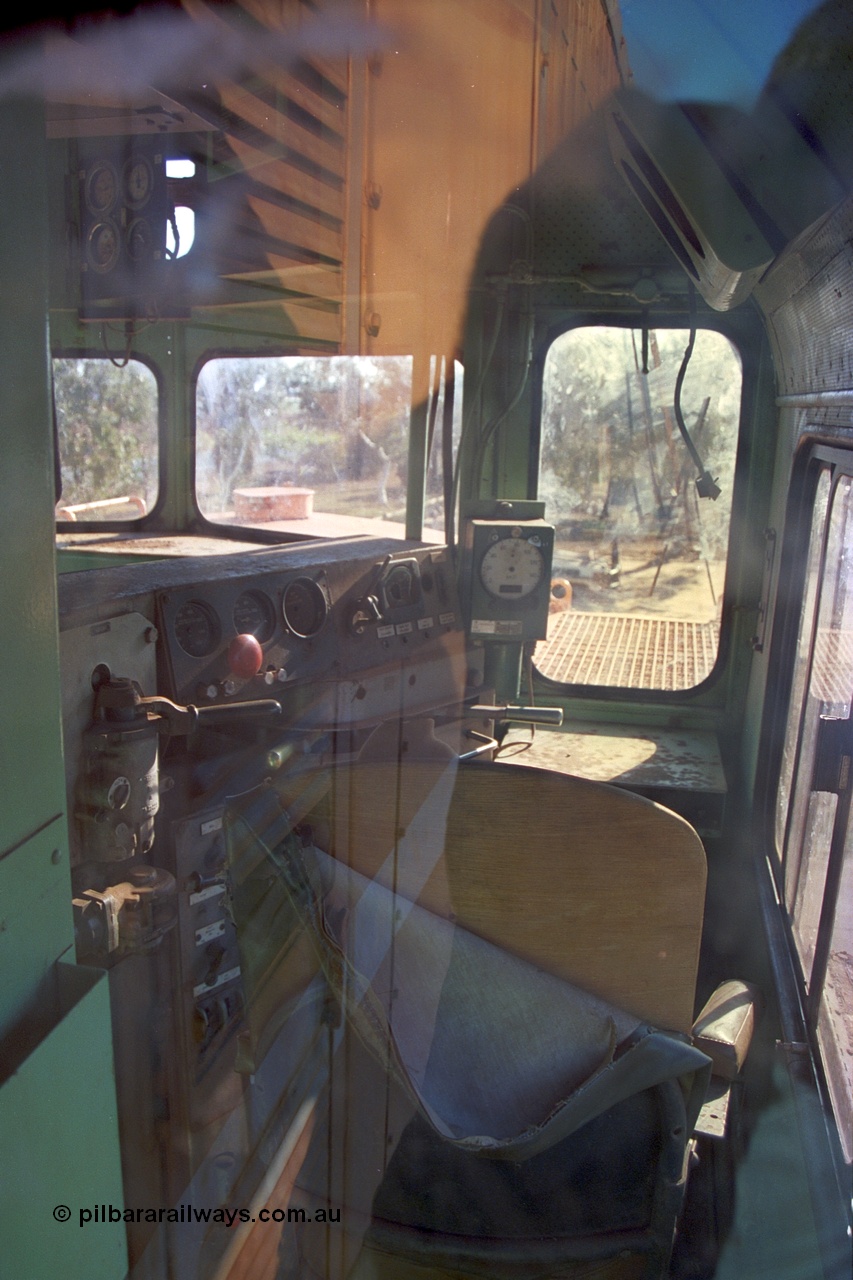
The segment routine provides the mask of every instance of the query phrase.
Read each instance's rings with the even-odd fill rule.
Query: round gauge
[[[124,197],[128,204],[133,208],[140,208],[147,202],[151,195],[153,187],[153,172],[149,160],[143,156],[136,155],[131,157],[125,166],[123,177]]]
[[[108,213],[115,203],[118,193],[118,178],[115,170],[112,165],[104,161],[100,161],[93,165],[86,176],[84,190],[86,205],[91,213],[102,216]]]
[[[284,592],[282,607],[284,621],[288,628],[294,635],[304,638],[312,637],[320,631],[328,615],[329,607],[325,595],[319,585],[312,579],[304,577],[295,579],[289,583]]]
[[[220,638],[220,628],[215,612],[206,604],[199,601],[189,601],[180,607],[174,619],[174,632],[178,643],[185,653],[192,657],[199,658],[207,657],[215,650]]]
[[[145,260],[150,256],[153,244],[153,236],[150,224],[145,217],[137,217],[130,224],[127,230],[126,237],[128,256],[135,262],[140,262]]]
[[[119,259],[120,241],[118,230],[115,224],[109,220],[105,220],[94,225],[89,232],[86,244],[86,253],[88,264],[92,269],[101,274],[108,272],[115,267]]]
[[[232,615],[234,628],[238,634],[252,634],[259,643],[264,644],[270,640],[275,632],[276,620],[273,603],[265,594],[259,591],[250,590],[242,593],[235,602]]]
[[[501,599],[521,599],[529,595],[541,583],[545,570],[545,563],[540,549],[529,540],[519,537],[503,538],[492,544],[484,554],[480,566],[480,575],[483,585],[490,594]]]

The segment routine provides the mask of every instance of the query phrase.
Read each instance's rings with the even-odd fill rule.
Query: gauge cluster
[[[200,582],[188,588],[160,593],[158,602],[172,695],[179,700],[201,705],[231,698],[248,683],[268,690],[296,678],[316,674],[330,658],[333,636],[323,636],[331,611],[330,585],[324,567],[308,573],[285,574],[275,570],[247,578]],[[261,664],[257,675],[248,680],[229,666],[229,647],[237,636],[253,636],[262,650]]]
[[[210,562],[196,561],[198,580],[181,582],[155,593],[162,655],[160,689],[178,702],[205,705],[269,696],[285,700],[293,686],[312,683],[312,700],[318,707],[322,688],[334,688],[324,699],[329,710],[316,716],[339,719],[342,700],[354,704],[354,719],[394,713],[399,680],[388,675],[392,669],[431,661],[435,672],[428,680],[410,672],[406,685],[429,702],[456,698],[460,663],[464,661],[464,636],[451,565],[445,549],[387,550],[387,546],[362,542],[328,549],[323,565],[309,564],[305,555],[283,549],[262,553],[244,573],[202,574]],[[253,674],[246,672],[246,652],[254,654]],[[368,676],[379,673],[373,686]]]

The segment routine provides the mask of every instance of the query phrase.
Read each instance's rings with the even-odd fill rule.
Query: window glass
[[[412,367],[411,357],[293,357],[223,357],[206,363],[198,378],[196,402],[197,440],[197,497],[202,514],[218,523],[257,525],[282,531],[333,537],[366,531],[404,537]]]
[[[684,419],[695,445],[721,490],[718,500],[699,499],[695,484],[697,469],[679,432],[675,410],[675,386],[688,338],[686,330],[659,330],[648,333],[646,374],[643,370],[643,333],[622,328],[590,326],[561,335],[549,349],[544,370],[540,494],[557,529],[549,636],[537,646],[536,664],[541,673],[558,682],[674,690],[690,688],[706,678],[716,661],[732,500],[741,390],[741,362],[731,343],[719,333],[699,330],[684,381],[681,402]]]
[[[806,632],[809,645],[809,672],[804,703],[792,704],[788,722],[799,726],[799,731],[784,852],[785,896],[806,981],[810,978],[822,911],[824,892],[839,803],[839,772],[845,751],[843,727],[849,725],[853,684],[853,509],[851,480],[843,476],[836,486],[830,510],[822,572],[818,577],[817,628],[800,626],[801,650]],[[803,618],[810,607],[813,588],[806,591]],[[813,544],[817,534],[813,523]]]
[[[782,852],[790,801],[793,773],[810,656],[823,544],[823,538],[830,491],[831,471],[827,466],[820,473],[815,494],[804,591],[799,627],[795,665],[780,777],[777,794],[776,819],[777,851]]]
[[[851,1156],[851,1096],[853,1092],[853,840],[850,812],[850,789],[853,734],[850,705],[853,698],[853,480],[842,474],[831,492],[832,470],[827,465],[818,476],[782,768],[777,794],[776,829],[784,868],[784,897],[823,1062],[847,1158]]]
[[[135,359],[119,364],[105,358],[57,358],[53,360],[53,379],[62,488],[55,515],[59,521],[124,521],[137,519],[152,509],[158,494],[158,397],[156,380],[150,368]]]
[[[818,1028],[818,1034],[830,1092],[839,1122],[839,1132],[847,1161],[853,1160],[853,814],[848,814],[842,869],[833,923],[826,975],[822,992]]]

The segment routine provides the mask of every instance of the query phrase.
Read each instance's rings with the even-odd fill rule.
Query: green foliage
[[[106,359],[60,359],[53,360],[53,375],[62,480],[62,502],[65,506],[128,495],[142,495],[149,510],[157,496],[158,438],[157,385],[151,370],[136,360],[121,368]]]
[[[197,466],[199,502],[207,513],[224,512],[233,506],[233,490],[238,487],[289,484],[314,487],[375,481],[377,515],[386,503],[388,486],[398,491],[405,483],[411,371],[409,358],[335,357],[242,357],[211,360],[202,368],[197,391]]]
[[[611,535],[663,537],[701,545],[703,554],[724,557],[731,503],[741,386],[739,359],[727,339],[710,331],[699,331],[681,395],[685,421],[702,456],[724,490],[719,502],[697,501],[694,485],[696,469],[679,434],[673,407],[675,382],[687,341],[685,330],[660,330],[649,334],[649,374],[641,374],[641,332],[609,327],[570,330],[552,345],[545,368],[542,427],[542,487],[552,518],[579,525],[593,521]]]

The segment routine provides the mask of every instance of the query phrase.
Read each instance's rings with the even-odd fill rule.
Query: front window
[[[257,526],[279,531],[316,536],[345,536],[356,532],[404,537],[412,368],[412,357],[267,356],[218,358],[205,363],[197,383],[197,499],[202,513],[213,522]]]
[[[539,673],[558,683],[683,691],[704,681],[717,659],[733,489],[742,381],[740,360],[731,343],[722,334],[700,329],[684,379],[680,408],[693,443],[722,491],[716,501],[697,496],[697,470],[677,425],[675,387],[688,339],[687,330],[643,331],[612,327],[586,327],[564,333],[551,345],[544,367],[540,491],[557,531],[548,640],[537,645],[535,660]]]

